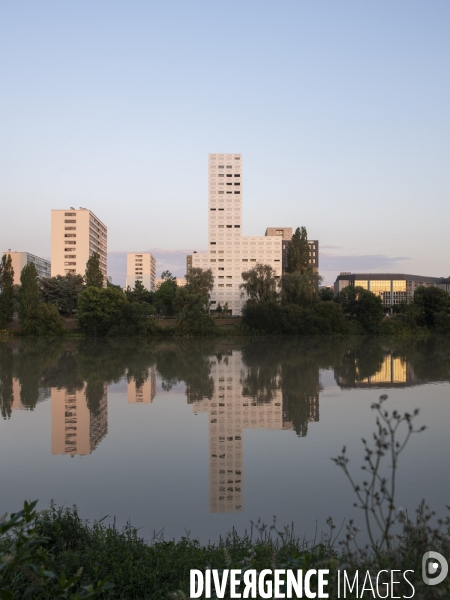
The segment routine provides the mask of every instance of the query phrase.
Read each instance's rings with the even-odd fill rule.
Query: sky
[[[177,276],[185,275],[185,254],[207,248],[207,153],[243,153],[243,235],[264,235],[267,226],[306,227],[309,238],[320,240],[320,272],[330,284],[340,271],[401,272],[434,276],[450,276],[448,223],[450,190],[450,3],[446,0],[378,0],[374,3],[348,0],[189,0],[80,0],[76,2],[3,0],[0,5],[0,250],[12,249],[50,257],[50,209],[87,206],[108,226],[109,271],[116,283],[125,283],[125,252],[152,251],[156,255],[158,276],[169,265]]]

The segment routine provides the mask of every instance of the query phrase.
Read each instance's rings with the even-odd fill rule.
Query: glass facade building
[[[394,305],[403,303],[410,304],[413,299],[415,290],[419,287],[437,287],[445,291],[450,294],[450,278],[444,278],[430,277],[415,275],[392,273],[377,274],[373,273],[365,273],[367,274],[343,272],[338,276],[334,286],[335,296],[347,286],[361,287],[370,291],[381,297],[384,307],[390,308]]]

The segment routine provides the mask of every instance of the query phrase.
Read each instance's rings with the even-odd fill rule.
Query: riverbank
[[[359,553],[350,541],[354,532],[351,525],[340,546],[331,535],[324,535],[320,541],[309,542],[295,536],[292,527],[278,532],[274,527],[254,526],[248,534],[241,536],[232,531],[215,543],[201,544],[194,538],[184,537],[177,541],[167,541],[158,536],[150,543],[145,543],[135,528],[129,525],[120,531],[101,522],[90,523],[81,519],[76,508],[64,509],[53,506],[47,511],[38,514],[31,504],[15,518],[15,526],[9,529],[9,535],[0,537],[0,558],[6,566],[0,573],[0,590],[11,592],[11,598],[24,596],[27,588],[36,590],[32,598],[62,597],[56,594],[65,588],[65,598],[99,598],[136,600],[140,599],[189,598],[190,569],[256,569],[259,573],[264,569],[304,569],[326,569],[329,598],[360,598],[363,586],[367,597],[411,597],[430,600],[449,596],[450,586],[448,579],[436,588],[424,584],[421,575],[422,555],[431,548],[447,554],[450,543],[448,532],[443,534],[431,528],[424,513],[419,513],[419,523],[403,522],[403,532],[391,540],[391,548],[370,547]],[[338,574],[344,571],[351,582],[357,577],[357,587],[342,596],[338,591]],[[394,585],[387,570],[396,570]],[[2,533],[12,521],[1,524]],[[317,585],[313,577],[311,589],[317,591]],[[380,594],[372,596],[371,589]]]

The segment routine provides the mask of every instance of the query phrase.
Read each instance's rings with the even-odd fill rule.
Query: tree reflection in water
[[[219,391],[227,393],[227,380],[219,382],[214,372],[226,373],[227,369],[233,369],[233,403],[238,392],[240,405],[257,406],[282,402],[282,423],[291,426],[300,437],[307,435],[309,422],[319,419],[320,369],[333,369],[337,383],[343,387],[405,385],[449,379],[450,367],[450,339],[436,337],[420,340],[399,340],[395,342],[363,337],[347,340],[328,338],[300,338],[292,336],[286,338],[226,340],[146,341],[129,339],[109,339],[49,342],[24,340],[0,343],[0,406],[2,417],[7,420],[17,408],[33,410],[39,402],[51,396],[53,390],[63,390],[67,395],[81,394],[92,419],[104,413],[107,386],[124,379],[139,392],[149,382],[154,397],[156,372],[163,389],[168,390],[180,383],[185,384],[188,404],[221,401]],[[239,361],[239,377],[235,372]]]

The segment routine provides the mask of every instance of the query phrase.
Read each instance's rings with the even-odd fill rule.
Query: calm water
[[[233,526],[242,531],[259,518],[270,523],[274,514],[280,526],[294,521],[297,532],[312,536],[316,527],[323,531],[328,515],[338,522],[353,515],[353,496],[343,475],[330,459],[346,444],[356,473],[362,458],[360,438],[373,432],[375,417],[369,406],[383,393],[389,394],[389,406],[403,411],[421,408],[417,423],[428,429],[412,438],[402,458],[399,479],[398,504],[413,509],[424,498],[440,513],[450,501],[450,386],[450,340],[403,341],[391,346],[369,338],[354,342],[291,338],[277,341],[208,341],[146,343],[126,340],[42,343],[22,341],[0,344],[0,396],[3,417],[0,422],[0,514],[18,509],[24,499],[39,499],[41,508],[46,508],[52,498],[60,505],[77,505],[83,518],[95,519],[114,515],[120,525],[129,520],[149,539],[155,531],[164,530],[165,537],[179,537],[187,531],[203,540],[215,540]]]

